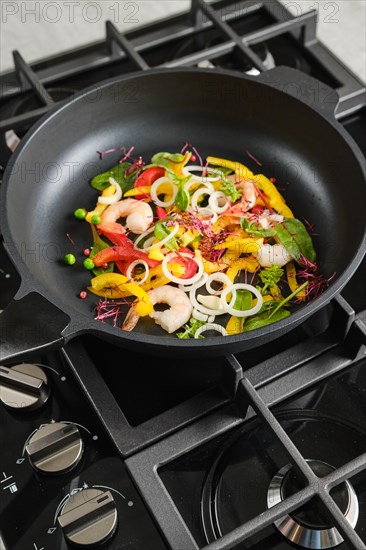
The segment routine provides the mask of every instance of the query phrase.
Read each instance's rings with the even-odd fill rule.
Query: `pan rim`
[[[86,328],[80,332],[92,331],[116,336],[112,326],[102,324],[68,304],[63,303],[58,296],[54,296],[45,286],[37,281],[24,262],[12,234],[6,211],[9,184],[11,180],[12,167],[35,135],[56,116],[89,94],[109,87],[121,82],[149,77],[151,75],[190,74],[201,74],[232,77],[237,80],[254,82],[259,85],[269,87],[279,94],[283,94],[314,112],[336,130],[347,144],[355,158],[362,173],[366,186],[366,159],[355,141],[335,117],[326,112],[321,112],[311,105],[281,90],[275,89],[269,83],[260,81],[257,77],[241,74],[235,71],[224,69],[206,69],[194,67],[182,68],[157,68],[110,78],[86,88],[55,106],[28,130],[6,167],[4,174],[0,198],[0,224],[5,243],[14,243],[14,250],[10,257],[21,278],[21,285],[17,295],[24,295],[35,290],[73,319],[82,319]],[[346,268],[339,276],[319,297],[304,305],[287,318],[262,328],[246,333],[224,336],[216,336],[211,338],[182,340],[171,335],[151,335],[139,332],[126,332],[121,330],[117,335],[119,340],[134,342],[141,342],[155,348],[169,348],[178,350],[184,348],[225,348],[242,342],[245,348],[245,342],[254,342],[269,334],[284,333],[291,324],[295,329],[305,318],[310,317],[337,296],[355,273],[366,253],[366,223],[363,236],[358,249]],[[65,337],[77,334],[65,328]]]

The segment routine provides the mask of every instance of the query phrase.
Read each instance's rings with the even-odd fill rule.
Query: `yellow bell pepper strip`
[[[124,195],[125,198],[136,196],[144,194],[148,194],[149,195],[151,191],[151,185],[146,185],[148,186],[142,186],[135,188],[133,188],[126,192]],[[158,191],[158,195],[162,194],[167,195],[171,194],[172,190],[171,184],[169,183],[162,182],[160,186],[159,184]]]
[[[296,270],[294,262],[290,261],[292,262],[287,263],[286,266],[286,271],[288,284],[291,291],[291,292],[295,292],[299,287],[300,286],[297,281],[296,276]],[[306,292],[307,291],[303,290],[297,294],[297,299],[301,301],[305,301],[306,299]]]
[[[234,283],[237,276],[240,271],[247,271],[251,273],[257,272],[260,266],[257,260],[251,256],[241,258],[231,263],[230,267],[227,269],[226,274],[233,283]]]
[[[230,316],[230,318],[225,327],[228,334],[228,335],[232,335],[239,334],[242,332],[244,320],[246,318],[242,317]]]
[[[157,261],[161,261],[163,260],[165,256],[164,255],[161,251],[161,247],[157,247],[150,250],[150,251],[148,255],[149,258]],[[158,242],[157,239],[156,242]]]
[[[273,296],[271,295],[264,295],[263,298],[263,304],[267,302],[273,302],[274,300]],[[252,307],[254,307],[257,303],[257,298],[254,298],[252,302]]]
[[[91,220],[93,216],[99,216],[106,210],[109,205],[101,204],[102,203],[97,203],[96,207],[92,211],[88,212],[88,213],[85,218],[88,223],[91,223]],[[105,197],[112,196],[115,192],[115,185],[111,185],[105,189],[102,193],[102,196]]]
[[[154,155],[151,159],[152,164],[164,168],[167,172],[167,173],[171,172],[180,178],[183,177],[182,170],[184,166],[188,163],[192,155],[191,152],[186,151],[184,155],[179,154],[171,154],[167,152],[160,152]]]
[[[173,276],[178,277],[180,277],[185,273],[186,269],[181,265],[177,263],[172,263],[170,266],[170,270]]]
[[[236,294],[236,299],[233,308],[242,311],[247,310],[251,308],[253,299],[251,292],[247,290],[238,290]],[[227,334],[237,334],[243,332],[243,326],[245,321],[245,317],[231,316],[226,326]]]
[[[194,229],[192,230],[190,229],[186,231],[180,236],[180,242],[182,247],[185,247],[193,241],[199,234],[200,233],[196,230]]]
[[[169,279],[165,277],[164,273],[163,273],[161,264],[153,268],[150,268],[147,280],[140,286],[146,291],[162,286],[171,282]]]
[[[142,186],[137,188],[133,188],[128,191],[124,194],[124,198],[131,197],[144,194],[150,194],[151,186],[152,185],[148,185],[146,186]]]
[[[231,261],[229,259],[225,258],[226,254],[226,252],[218,262],[212,262],[203,258],[200,250],[196,248],[195,252],[195,256],[202,262],[204,270],[204,272],[209,274],[214,273],[218,271],[222,271],[226,269],[230,265]]]
[[[218,245],[221,249],[226,247],[226,251],[222,259],[223,260],[227,261],[231,264],[240,258],[242,254],[253,254],[257,253],[259,249],[263,242],[263,238],[257,238],[247,237],[249,238],[236,239],[222,243],[222,245]]]
[[[170,280],[164,276],[161,265],[159,265],[153,268],[150,268],[147,280],[143,284],[139,285],[143,290],[148,291],[153,289],[170,283]],[[133,294],[127,290],[123,291],[119,290],[118,292],[118,296],[109,296],[109,290],[107,294],[101,294],[101,296],[105,296],[108,298],[125,298],[130,296]],[[138,274],[135,278],[138,279]]]
[[[114,273],[106,273],[93,278],[91,281],[91,287],[89,287],[89,291],[99,296],[104,296],[114,298],[121,298],[121,292],[126,291],[137,297],[139,301],[136,304],[135,308],[137,313],[141,316],[146,316],[153,312],[154,308],[149,295],[137,284],[133,282],[128,282],[129,280],[126,276]],[[114,294],[111,296],[106,294]]]
[[[229,335],[239,334],[244,331],[243,330],[244,323],[246,318],[245,317],[241,317],[231,316],[226,326],[226,330]],[[273,297],[269,295],[265,295],[264,297],[263,295],[263,303],[271,301],[273,301]],[[252,300],[251,308],[255,306],[257,302],[256,298]]]
[[[213,165],[225,167],[232,169],[238,175],[240,179],[250,180],[255,182],[260,190],[267,196],[269,205],[275,210],[285,217],[290,218],[294,217],[292,212],[275,186],[264,174],[254,174],[243,164],[215,157],[208,156],[207,159],[208,163]]]
[[[159,178],[165,176],[165,171],[163,168],[155,167],[151,167],[144,170],[138,177],[135,182],[134,187],[140,189],[143,187],[150,186]],[[150,199],[150,193],[137,194],[138,199]]]
[[[276,301],[280,301],[284,300],[284,298],[281,292],[281,291],[280,287],[276,284],[272,286],[269,289],[272,296]]]
[[[259,206],[264,207],[266,206],[263,200],[259,195],[256,200],[255,206]]]

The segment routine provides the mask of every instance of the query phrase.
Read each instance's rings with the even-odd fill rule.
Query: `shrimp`
[[[263,244],[257,251],[252,254],[256,256],[259,263],[262,267],[271,267],[272,265],[283,266],[292,260],[292,258],[286,249],[282,244],[276,244],[272,245],[268,244]]]
[[[116,233],[120,234],[125,232],[124,228],[116,221],[120,218],[126,217],[126,227],[132,232],[136,234],[141,234],[145,232],[153,221],[153,213],[149,204],[145,202],[129,198],[117,202],[111,205],[105,210],[101,216],[101,222],[98,227],[102,232],[109,233]]]
[[[233,206],[231,209],[231,213],[244,213],[250,210],[255,206],[256,200],[258,196],[258,192],[255,184],[251,181],[247,180],[245,181],[240,181],[236,183],[236,187],[242,189],[243,193],[242,194],[241,201]]]
[[[265,229],[273,227],[278,223],[282,223],[284,221],[284,217],[282,215],[278,214],[269,214],[269,210],[265,210],[262,215],[258,217],[258,221],[259,225]]]
[[[247,211],[252,209],[255,205],[258,194],[258,192],[255,185],[252,181],[246,181],[237,185],[243,189],[243,193],[241,201],[245,203],[246,203],[246,209]]]
[[[157,303],[169,304],[170,308],[163,311],[153,311],[149,316],[154,319],[156,324],[160,325],[163,329],[169,333],[173,333],[182,326],[189,321],[192,313],[193,307],[188,297],[184,291],[170,285],[163,285],[147,292],[154,306]],[[130,331],[135,327],[140,317],[132,305],[129,311],[122,326],[123,330]]]

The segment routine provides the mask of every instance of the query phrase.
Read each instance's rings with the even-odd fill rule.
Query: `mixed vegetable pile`
[[[181,338],[202,338],[205,331],[216,331],[223,335],[232,335],[250,331],[274,323],[291,315],[291,305],[313,299],[330,283],[319,271],[308,223],[295,218],[276,186],[276,181],[261,174],[255,174],[240,162],[209,156],[203,161],[195,148],[186,143],[180,153],[159,152],[152,156],[150,163],[146,165],[141,157],[133,159],[132,147],[115,167],[94,177],[90,183],[99,194],[95,208],[89,212],[81,207],[74,212],[75,217],[90,224],[93,240],[91,248],[85,249],[84,267],[93,274],[87,291],[99,297],[96,307],[96,320],[112,319],[115,327],[123,318],[123,330],[133,330],[141,317],[149,317],[164,330]],[[68,253],[64,261],[72,266],[75,257]],[[79,298],[84,298],[89,294],[83,289]],[[164,310],[156,305],[165,303],[169,307]]]

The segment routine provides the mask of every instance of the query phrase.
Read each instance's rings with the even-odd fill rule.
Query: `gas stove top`
[[[366,259],[339,296],[310,319],[286,335],[256,350],[213,360],[173,358],[171,364],[146,354],[136,354],[87,335],[75,339],[59,352],[31,358],[25,363],[0,366],[1,438],[4,447],[0,460],[0,548],[7,550],[61,550],[75,546],[156,550],[324,548],[366,549]],[[201,0],[192,0],[191,11],[121,35],[109,21],[106,26],[107,40],[29,65],[18,51],[14,55],[15,71],[0,75],[0,163],[4,169],[14,149],[32,124],[58,102],[91,84],[113,76],[155,67],[204,66],[213,69],[223,67],[253,75],[280,65],[289,65],[316,77],[338,91],[341,99],[336,115],[366,155],[366,86],[316,39],[316,11],[293,17],[279,2],[223,1],[208,5]],[[0,309],[4,309],[18,290],[20,280],[1,243],[0,248]]]

